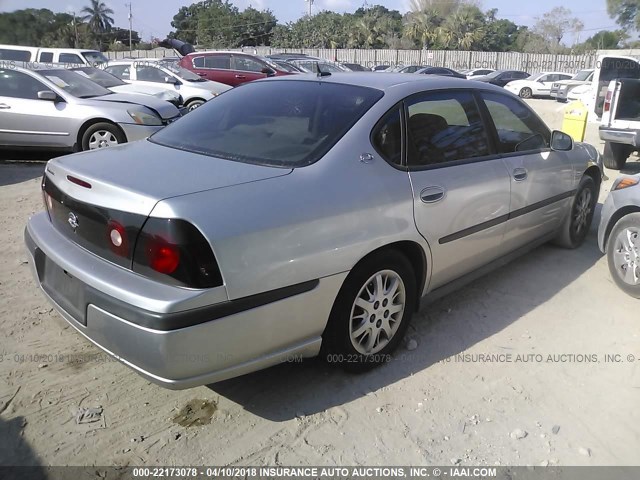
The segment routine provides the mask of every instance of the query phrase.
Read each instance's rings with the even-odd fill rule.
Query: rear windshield
[[[166,146],[241,162],[289,168],[311,164],[323,156],[383,95],[381,91],[364,87],[315,81],[281,81],[251,82],[231,90],[205,104],[180,120],[153,135],[151,141]]]

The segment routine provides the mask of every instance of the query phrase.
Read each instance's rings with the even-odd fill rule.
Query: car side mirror
[[[571,136],[561,131],[553,130],[551,137],[551,149],[557,151],[569,151],[573,149],[573,140]]]
[[[165,76],[164,81],[165,83],[170,84],[174,84],[174,85],[178,83],[178,80],[173,77],[169,76]]]
[[[267,75],[267,77],[271,77],[275,76],[276,72],[273,69],[266,67],[262,69],[261,72],[262,73]]]
[[[43,91],[38,91],[37,94],[38,99],[48,101],[53,101],[55,102],[57,100],[58,96],[55,92],[49,90],[45,90]]]

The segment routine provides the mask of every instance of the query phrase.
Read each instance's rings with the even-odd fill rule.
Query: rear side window
[[[48,63],[53,62],[53,53],[51,52],[41,52],[39,57],[39,61],[42,62]]]
[[[397,165],[401,165],[402,159],[402,140],[401,119],[402,111],[400,107],[396,107],[390,112],[385,115],[374,129],[372,138],[374,146],[380,155],[384,157],[389,162]]]
[[[22,50],[4,49],[0,49],[0,60],[19,61],[23,62],[27,62],[31,61],[31,51]]]
[[[482,96],[496,129],[499,142],[498,147],[500,153],[509,153],[538,150],[548,148],[550,140],[550,132],[546,125],[521,101],[504,95],[482,92]]]
[[[37,100],[38,98],[37,94],[39,91],[50,90],[49,88],[37,80],[24,73],[16,71],[12,69],[0,69],[0,77],[3,81],[0,81],[0,96],[7,97],[24,99]]]
[[[481,118],[473,95],[468,92],[444,92],[427,94],[411,98],[407,102],[409,116],[407,128],[409,140],[408,159],[408,166],[423,167],[489,155],[490,151],[487,132]]]
[[[308,165],[320,159],[384,94],[379,90],[357,86],[311,81],[266,81],[246,84],[231,90],[192,112],[181,120],[158,132],[151,137],[151,141],[166,146],[240,162],[290,168]]]
[[[79,56],[75,54],[65,53],[60,53],[59,58],[59,62],[62,63],[83,64],[85,63],[82,60]]]

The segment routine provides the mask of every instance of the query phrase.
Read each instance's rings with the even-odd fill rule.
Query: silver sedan
[[[184,388],[224,380],[295,358],[319,356],[357,371],[387,361],[401,340],[422,297],[436,298],[549,240],[571,249],[581,245],[590,227],[602,175],[598,151],[557,131],[552,132],[522,100],[498,87],[439,77],[356,73],[324,74],[265,79],[233,89],[144,141],[107,150],[61,157],[49,162],[43,182],[46,210],[30,219],[24,234],[38,284],[60,313],[81,334],[152,381],[171,388]]]
[[[631,175],[618,178],[614,183],[602,209],[598,238],[600,250],[607,255],[609,269],[613,279],[620,289],[626,293],[640,299],[640,175]]]
[[[121,143],[146,138],[181,116],[179,110],[169,102],[147,95],[113,93],[81,75],[64,68],[50,68],[34,66],[30,69],[9,65],[5,67],[0,64],[0,147],[30,147],[75,150],[90,150],[114,146]]]

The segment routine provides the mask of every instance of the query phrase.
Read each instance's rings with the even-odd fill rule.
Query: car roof
[[[272,77],[258,82],[289,81],[309,81],[359,86],[385,91],[401,86],[409,90],[431,90],[456,88],[461,89],[480,89],[505,92],[503,88],[479,82],[474,82],[466,79],[435,75],[431,76],[419,75],[410,75],[399,73],[389,73],[382,75],[373,75],[368,72],[342,72],[320,77],[316,74],[305,74],[290,76]]]

